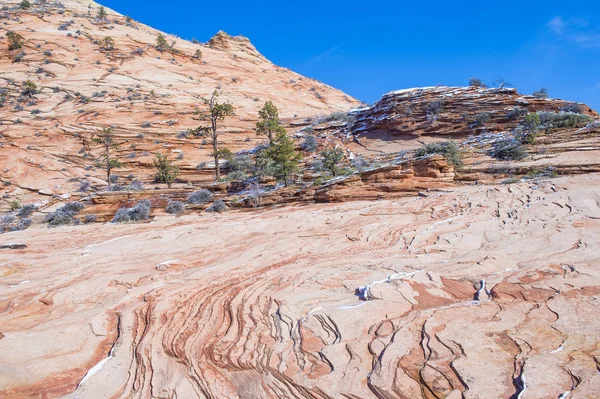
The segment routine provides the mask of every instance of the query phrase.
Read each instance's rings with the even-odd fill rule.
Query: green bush
[[[12,31],[7,31],[6,36],[8,40],[8,50],[10,51],[22,48],[23,42],[23,40],[21,36]]]
[[[521,143],[519,140],[512,138],[506,138],[497,142],[491,150],[490,155],[495,158],[506,161],[513,160],[520,160],[526,157],[528,154],[523,148]]]
[[[550,112],[537,112],[540,122],[544,129],[549,130],[561,128],[574,128],[583,127],[592,122],[593,118],[587,115],[570,112],[562,112],[558,113]]]
[[[321,168],[330,172],[334,178],[338,174],[340,170],[339,165],[344,157],[344,153],[342,149],[338,147],[333,148],[329,148],[324,150],[320,153],[321,157]]]
[[[548,90],[545,88],[541,88],[540,90],[536,91],[535,90],[532,94],[535,98],[542,99],[547,99],[548,97]]]
[[[474,77],[469,79],[469,86],[474,87],[481,87],[483,86],[483,82],[478,78]]]
[[[419,158],[434,154],[439,154],[443,156],[448,161],[456,166],[460,166],[462,163],[460,154],[460,150],[454,141],[448,141],[446,142],[434,143],[430,143],[425,145],[421,148],[416,150],[414,155]]]
[[[156,170],[155,177],[155,182],[161,183],[165,183],[170,188],[172,184],[175,180],[179,173],[179,168],[175,165],[173,165],[166,155],[161,154],[157,153],[155,157],[154,164]]]

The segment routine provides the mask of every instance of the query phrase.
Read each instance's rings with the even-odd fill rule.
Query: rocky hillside
[[[3,34],[0,44],[0,168],[2,172],[2,193],[25,200],[40,200],[34,193],[63,195],[76,190],[78,180],[86,178],[95,184],[101,184],[104,172],[94,164],[98,154],[91,142],[91,136],[102,127],[114,126],[119,145],[116,156],[125,164],[118,174],[125,176],[131,175],[145,183],[151,182],[153,157],[157,151],[177,157],[182,177],[189,181],[209,181],[213,172],[208,168],[201,170],[196,166],[210,160],[211,149],[205,140],[184,133],[201,125],[193,111],[216,89],[222,92],[221,99],[234,104],[235,114],[224,123],[221,145],[235,151],[251,148],[263,140],[253,130],[261,107],[270,99],[275,103],[285,124],[336,111],[346,111],[358,105],[356,100],[333,88],[273,64],[257,51],[246,37],[233,37],[221,31],[205,44],[194,43],[166,34],[166,46],[157,46],[158,31],[108,9],[104,18],[98,17],[99,4],[89,1],[66,0],[60,1],[32,2],[31,8],[21,9],[16,1],[4,2],[0,12]],[[7,31],[16,35],[20,47],[12,49]]]

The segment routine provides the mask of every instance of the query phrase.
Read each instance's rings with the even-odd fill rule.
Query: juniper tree
[[[298,163],[301,157],[294,149],[294,144],[285,131],[282,129],[277,132],[270,146],[265,149],[259,154],[257,162],[265,164],[271,164],[273,169],[273,173],[279,178],[283,179],[285,185],[287,188],[289,175],[290,176],[299,170]]]
[[[338,165],[343,159],[344,154],[342,149],[338,147],[334,147],[336,148],[331,148],[323,150],[320,155],[321,155],[321,164],[323,168],[327,170],[335,177],[338,173],[339,169]]]
[[[103,128],[101,133],[97,134],[92,140],[95,144],[100,144],[102,149],[103,153],[98,160],[99,165],[106,170],[106,179],[108,187],[110,188],[110,181],[111,171],[122,166],[121,162],[116,159],[111,157],[111,150],[119,146],[118,145],[115,140],[114,128]]]
[[[259,112],[259,116],[260,120],[256,123],[256,131],[258,135],[264,135],[269,139],[269,143],[273,144],[274,137],[280,132],[285,132],[285,129],[281,125],[277,108],[271,101],[267,101],[263,107]]]
[[[104,6],[100,6],[97,13],[97,18],[100,20],[102,20],[106,18],[107,16],[107,14]]]
[[[40,93],[39,92],[35,83],[30,80],[27,80],[27,81],[23,83],[23,89],[21,93],[22,95],[32,97],[36,94]]]
[[[170,49],[170,47],[165,37],[162,33],[159,33],[156,40],[156,49],[160,51],[165,51]]]
[[[234,109],[232,104],[228,102],[219,103],[218,98],[220,93],[215,90],[210,99],[203,99],[203,104],[207,108],[203,110],[197,109],[196,114],[200,116],[200,120],[211,123],[210,125],[205,127],[199,127],[198,129],[206,132],[209,134],[212,141],[213,151],[212,155],[215,162],[215,181],[220,180],[220,170],[219,161],[223,155],[223,150],[219,151],[218,140],[219,133],[218,130],[218,124],[226,119],[225,118],[234,114]]]
[[[103,50],[110,51],[114,50],[115,43],[113,39],[110,37],[105,37],[101,40],[100,45],[100,46]]]
[[[179,173],[179,168],[170,161],[167,156],[159,153],[157,153],[154,160],[154,165],[156,169],[155,180],[156,182],[165,183],[170,188],[172,184],[175,180]]]
[[[197,49],[195,52],[194,56],[192,57],[195,59],[201,60],[202,58],[202,53],[200,49]]]
[[[23,38],[19,35],[12,31],[8,31],[6,35],[6,36],[8,40],[8,50],[10,51],[18,49],[21,49],[23,44]]]

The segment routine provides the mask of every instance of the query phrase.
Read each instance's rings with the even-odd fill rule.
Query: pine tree
[[[100,43],[100,47],[104,50],[106,51],[110,51],[114,50],[115,43],[113,39],[110,37],[104,37],[101,41]]]
[[[288,179],[291,175],[299,170],[298,163],[301,158],[300,154],[295,151],[293,142],[284,130],[279,130],[273,140],[271,145],[262,152],[259,156],[263,162],[267,163],[271,162],[276,176],[283,179],[286,188],[288,184]]]
[[[327,170],[335,177],[339,171],[338,164],[342,161],[344,154],[342,149],[338,147],[326,149],[321,152],[321,163],[323,168]]]
[[[114,129],[110,128],[103,128],[102,132],[92,139],[93,142],[101,145],[103,150],[103,154],[98,158],[98,164],[106,170],[107,176],[107,184],[110,189],[110,178],[112,169],[119,168],[122,166],[121,162],[116,159],[111,157],[110,153],[112,149],[113,149],[119,146],[115,141]]]
[[[267,101],[264,106],[259,112],[259,116],[260,120],[256,123],[256,131],[258,135],[263,135],[269,138],[269,144],[273,144],[274,138],[279,132],[286,132],[280,121],[278,111],[275,105],[271,101]]]
[[[10,51],[22,48],[23,42],[23,40],[21,36],[12,31],[7,31],[6,36],[8,40],[8,50]]]
[[[156,49],[162,52],[170,49],[170,47],[165,37],[162,33],[159,33],[158,37],[157,35],[156,45]]]
[[[170,161],[167,156],[159,153],[157,153],[155,157],[154,163],[155,169],[156,167],[155,182],[166,183],[169,189],[175,180],[179,173],[179,168]]]
[[[203,99],[205,107],[206,105],[206,110],[196,110],[196,114],[200,116],[200,120],[210,122],[210,126],[204,127],[199,127],[198,131],[202,130],[210,134],[212,141],[213,151],[212,155],[215,162],[215,181],[220,181],[220,168],[219,161],[223,156],[223,150],[220,150],[218,146],[218,123],[224,121],[226,117],[234,115],[234,109],[232,104],[228,102],[220,103],[218,101],[219,93],[215,90],[210,99]]]
[[[100,6],[98,10],[97,17],[97,19],[102,20],[104,20],[107,16],[107,14],[104,6]]]

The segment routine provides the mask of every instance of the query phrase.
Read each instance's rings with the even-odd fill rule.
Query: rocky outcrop
[[[232,36],[223,31],[220,31],[207,42],[207,46],[213,49],[227,51],[231,52],[235,50],[260,59],[266,61],[268,60],[263,55],[259,53],[249,39],[240,35],[236,36]]]
[[[354,111],[356,121],[352,128],[353,132],[360,135],[367,134],[387,133],[398,138],[417,138],[423,136],[433,136],[443,138],[463,138],[485,132],[495,132],[510,131],[519,124],[528,112],[547,111],[557,112],[573,102],[556,99],[542,99],[519,94],[515,88],[494,89],[473,87],[453,87],[437,86],[399,90],[384,95],[381,100],[371,107]],[[583,113],[597,118],[599,114],[583,104],[579,104]]]
[[[395,198],[413,195],[421,191],[440,189],[452,186],[454,178],[454,168],[442,155],[434,155],[423,159],[414,160],[404,163],[370,170],[348,177],[342,177],[315,189],[314,200],[318,202],[335,202],[355,200],[374,200],[386,198]]]

